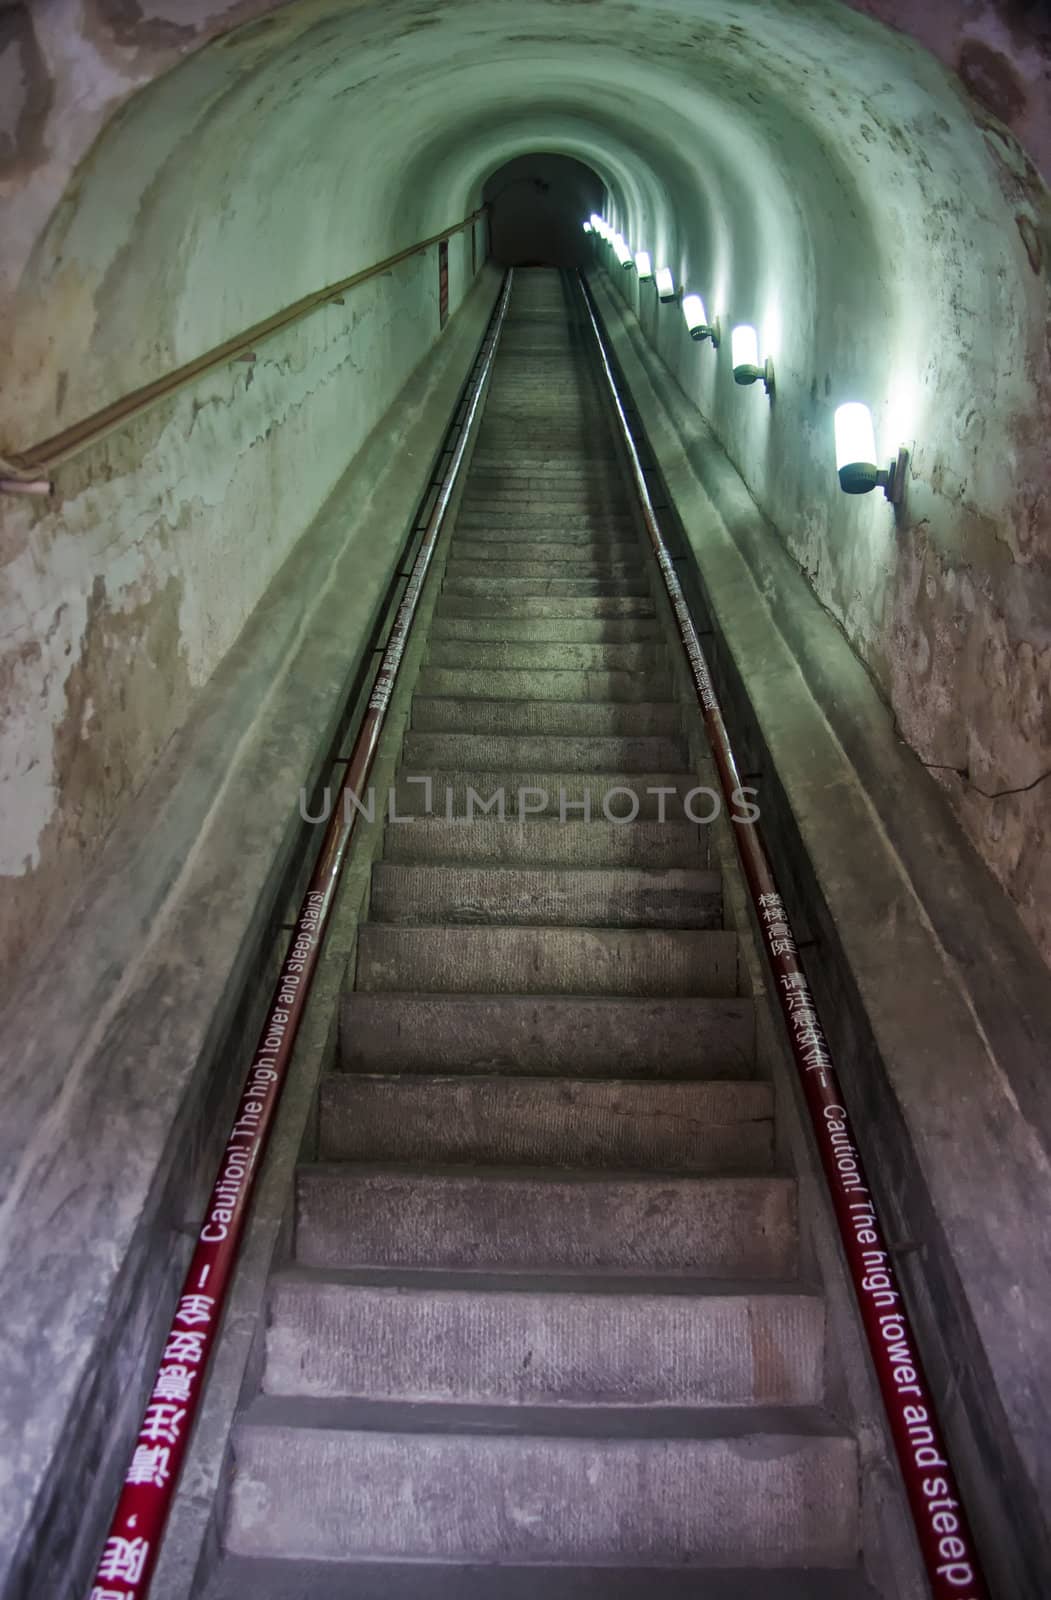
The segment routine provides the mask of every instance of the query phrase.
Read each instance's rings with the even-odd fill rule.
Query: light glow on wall
[[[877,459],[874,424],[869,408],[862,403],[852,402],[837,407],[834,420],[837,471],[842,473],[843,469],[860,465],[867,465],[875,472]]]
[[[733,328],[731,345],[732,353],[732,364],[735,370],[740,367],[759,367],[759,357],[758,336],[755,328],[750,325],[738,325]]]
[[[769,355],[760,363],[758,334],[754,326],[747,323],[733,327],[731,343],[733,375],[736,384],[748,386],[762,380],[767,396],[773,395],[775,384],[773,363]]]
[[[761,322],[761,344],[764,352],[776,361],[782,353],[782,320],[779,297],[772,293],[767,302]]]

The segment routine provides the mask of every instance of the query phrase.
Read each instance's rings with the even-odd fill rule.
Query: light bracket
[[[768,396],[773,394],[775,390],[775,377],[773,363],[768,356],[762,365],[742,364],[733,369],[734,381],[740,385],[749,385],[761,380]]]
[[[858,462],[845,464],[839,471],[840,487],[848,494],[868,493],[878,487],[883,489],[886,499],[897,506],[903,502],[910,462],[910,453],[907,447],[902,446],[888,468],[884,469],[877,467],[874,463]]]
[[[690,328],[690,335],[695,341],[711,340],[714,349],[718,349],[721,341],[721,318],[717,315],[710,324],[700,324]]]

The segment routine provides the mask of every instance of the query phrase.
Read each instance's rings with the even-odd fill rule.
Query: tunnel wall
[[[0,1363],[0,1412],[5,1422],[4,1491],[0,1498],[0,1593],[4,1600],[83,1600],[188,1259],[242,1087],[246,1047],[264,1020],[290,905],[299,903],[323,829],[305,826],[300,814],[321,815],[321,786],[333,780],[331,757],[357,725],[377,628],[399,589],[397,571],[456,402],[499,292],[502,275],[489,265],[402,395],[345,470],[330,497],[271,581],[261,601],[134,799],[128,802],[81,887],[65,906],[62,934],[17,993],[7,992],[0,1050],[0,1298],[6,1310]],[[337,972],[314,986],[303,1031],[333,1028]],[[328,942],[347,957],[345,920]],[[303,1088],[297,1055],[288,1098]]]
[[[11,982],[60,926],[70,896],[127,804],[134,798],[335,483],[439,337],[437,248],[432,246],[260,345],[252,361],[218,369],[60,469],[57,494],[47,503],[22,498],[3,507],[5,537],[14,553],[3,569],[3,604],[18,623],[4,645],[4,718],[0,740],[4,798],[0,869],[6,883],[0,911],[0,978]],[[143,278],[139,256],[109,267],[105,291],[115,315],[94,308],[94,362],[78,378],[59,371],[57,385],[73,396],[55,407],[56,421],[73,418],[223,340],[276,305],[231,292],[223,280],[222,218],[215,218],[215,232],[178,269],[189,277],[189,302],[176,302],[162,269]],[[364,264],[369,245],[362,239],[351,256],[328,250],[289,265],[289,300]],[[449,312],[454,316],[472,279],[470,233],[449,239]],[[152,356],[127,331],[150,321]],[[484,260],[484,228],[479,224],[475,261]],[[157,239],[158,260],[170,259],[167,240]],[[56,382],[55,372],[39,368],[40,381]]]
[[[842,159],[811,167],[810,193],[800,195],[805,164],[785,141],[780,184],[761,185],[735,214],[727,199],[735,179],[733,164],[709,164],[707,215],[684,227],[680,205],[611,203],[612,219],[634,249],[650,247],[657,265],[671,266],[680,291],[699,292],[723,328],[720,348],[690,339],[678,301],[660,304],[653,283],[618,265],[609,244],[596,239],[595,254],[672,377],[707,420],[790,553],[870,671],[893,711],[901,735],[946,790],[975,845],[1010,894],[1046,960],[1051,961],[1051,521],[1043,417],[1051,400],[1049,260],[1051,199],[1030,161],[988,122],[974,133],[953,124],[934,95],[900,121],[871,103],[851,137],[844,116],[842,150],[860,134],[867,177],[885,196],[878,213],[864,210],[856,172]],[[834,473],[833,412],[845,400],[864,400],[873,410],[882,467],[907,445],[911,458],[904,505],[894,508],[879,491],[863,498],[841,494]],[[752,323],[775,368],[775,392],[734,384],[730,332],[736,323]]]

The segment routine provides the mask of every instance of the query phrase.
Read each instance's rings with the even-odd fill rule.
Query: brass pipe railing
[[[380,261],[305,296],[186,363],[145,384],[76,423],[25,450],[0,454],[0,488],[10,491],[43,494],[51,492],[50,473],[58,466],[210,371],[249,352],[252,347],[335,300],[353,288],[473,225],[487,211],[485,204],[461,221]]]

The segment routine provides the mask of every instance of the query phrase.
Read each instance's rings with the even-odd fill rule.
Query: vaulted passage
[[[111,1600],[472,1600],[657,1595],[766,1600],[1038,1599],[1051,1588],[1051,542],[1045,421],[1051,394],[1051,37],[1034,7],[822,0],[319,0],[57,4],[0,15],[3,399],[0,403],[0,966],[7,998],[0,1084],[0,1411],[10,1443],[0,1513],[0,1597]]]

